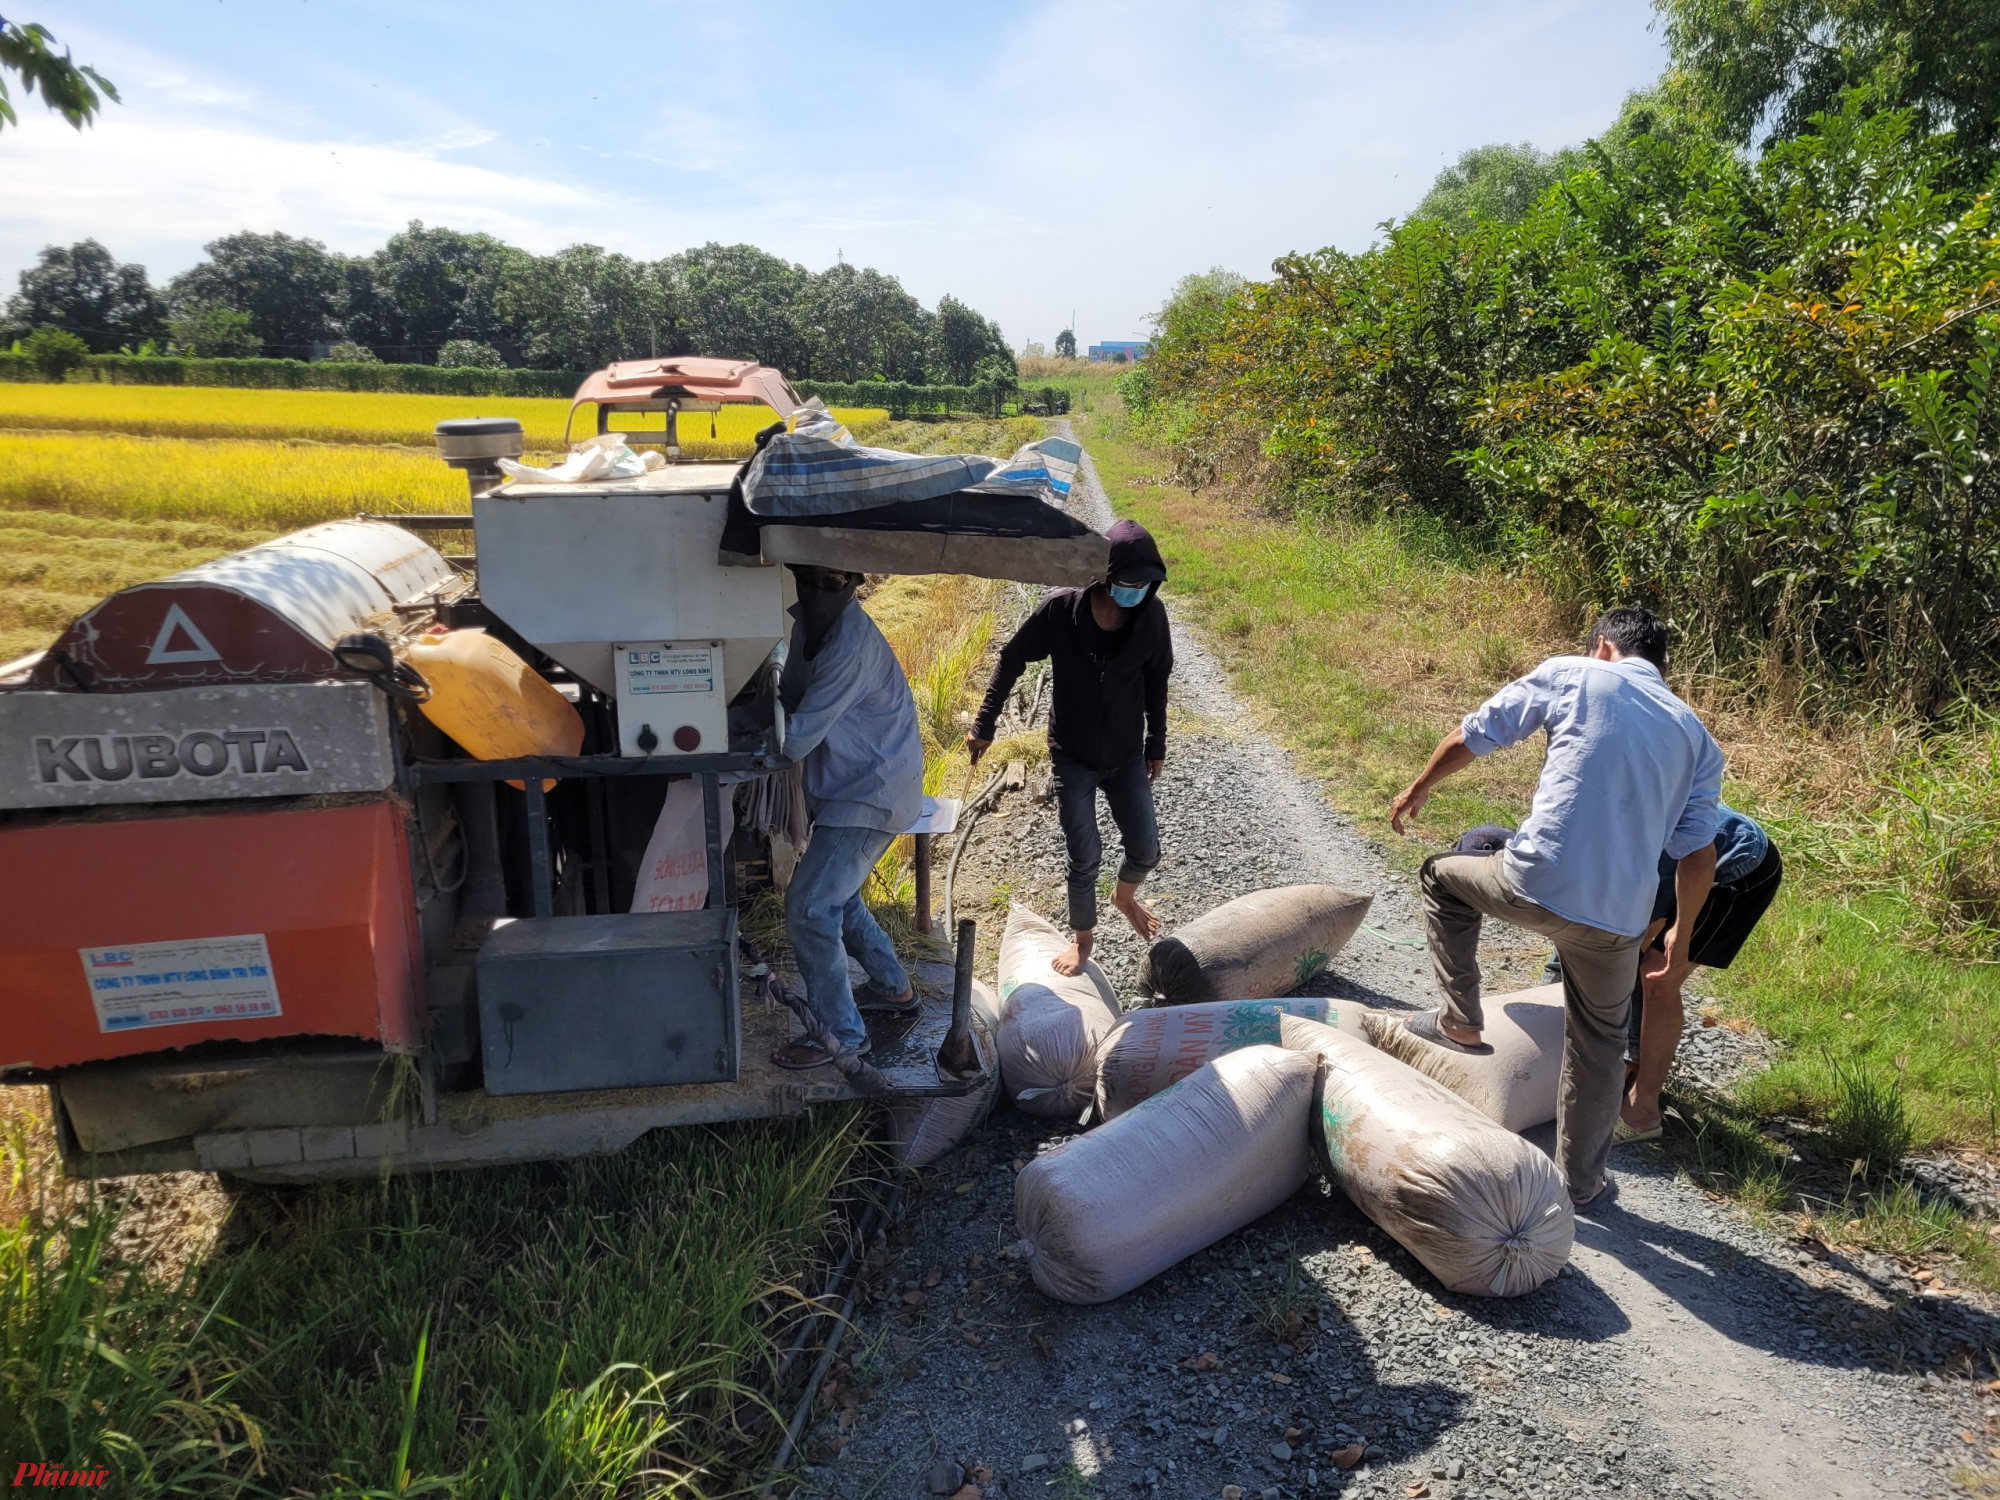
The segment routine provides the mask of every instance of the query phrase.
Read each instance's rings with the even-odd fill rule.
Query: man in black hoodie
[[[1140,524],[1125,519],[1108,530],[1109,564],[1104,583],[1052,592],[1003,648],[976,722],[965,743],[974,764],[991,744],[1000,710],[1028,662],[1045,658],[1052,662],[1053,688],[1048,735],[1060,820],[1066,840],[1068,917],[1076,943],[1054,962],[1058,973],[1075,974],[1091,953],[1097,916],[1097,882],[1103,855],[1095,798],[1100,789],[1123,841],[1124,855],[1112,901],[1141,937],[1150,940],[1160,930],[1158,918],[1137,900],[1137,889],[1160,860],[1159,835],[1150,785],[1165,765],[1167,682],[1173,663],[1168,617],[1156,593],[1167,572],[1153,539]]]

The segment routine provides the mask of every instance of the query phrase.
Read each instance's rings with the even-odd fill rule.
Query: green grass
[[[1865,1156],[1873,1173],[1905,1148],[1994,1147],[2000,1132],[2000,965],[1977,961],[2000,821],[2000,753],[1990,720],[1972,716],[1943,736],[1904,738],[1880,754],[1859,731],[1840,739],[1793,726],[1780,735],[1743,707],[1712,716],[1732,768],[1724,795],[1766,821],[1787,858],[1786,888],[1732,969],[1697,976],[1729,1013],[1755,1023],[1784,1045],[1775,1063],[1740,1089],[1743,1120],[1779,1113],[1817,1122],[1831,1133],[1827,1149]],[[1158,480],[1164,466],[1113,413],[1091,417],[1083,432],[1116,509],[1152,529],[1169,563],[1171,595],[1197,619],[1266,730],[1288,746],[1344,812],[1409,868],[1476,822],[1519,824],[1541,766],[1534,745],[1491,755],[1441,786],[1410,840],[1388,829],[1388,801],[1418,772],[1439,736],[1494,688],[1553,652],[1573,649],[1579,620],[1521,573],[1447,532],[1388,520],[1278,517],[1213,491],[1197,495]],[[1782,1201],[1791,1190],[1755,1144],[1715,1171],[1752,1197]],[[2000,1285],[1989,1239],[1969,1231],[1952,1242]],[[1896,1241],[1880,1209],[1857,1217],[1873,1243]],[[1788,739],[1781,755],[1761,738]]]
[[[1843,1094],[1841,1069],[1900,1091],[1918,1144],[1959,1143],[1991,1148],[2000,1122],[2000,1067],[1996,1067],[1995,1026],[2000,1023],[2000,977],[1991,966],[1959,963],[1897,939],[1910,914],[1890,896],[1847,897],[1815,891],[1814,871],[1808,866],[1762,923],[1752,948],[1724,974],[1705,976],[1728,1005],[1788,1044],[1772,1067],[1746,1084],[1743,1097],[1766,1112],[1834,1120]]]
[[[109,1464],[113,1494],[568,1496],[717,1493],[737,1488],[776,1438],[750,1391],[770,1370],[769,1332],[817,1261],[835,1194],[865,1167],[863,1116],[844,1108],[816,1110],[802,1120],[660,1133],[611,1158],[293,1190],[253,1190],[235,1207],[242,1247],[197,1259],[183,1277],[167,1281],[113,1250],[116,1201],[66,1194],[25,1130],[16,1129],[6,1164],[24,1206],[0,1227],[0,1451],[78,1467]]]

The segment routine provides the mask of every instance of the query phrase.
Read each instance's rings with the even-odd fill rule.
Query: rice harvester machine
[[[791,1114],[856,1092],[833,1068],[787,1074],[767,1059],[791,1029],[737,928],[743,900],[773,878],[786,850],[730,814],[737,785],[785,771],[778,683],[795,595],[787,562],[879,573],[961,572],[1064,585],[1102,576],[1105,542],[1059,505],[966,490],[924,498],[771,517],[745,505],[742,462],[695,461],[682,451],[682,423],[732,403],[768,406],[777,432],[805,406],[777,370],[739,361],[683,358],[621,362],[586,378],[571,408],[646,457],[643,472],[583,480],[502,476],[525,447],[517,420],[481,417],[439,424],[439,457],[468,475],[469,511],[450,515],[376,514],[314,526],[168,577],[117,590],[73,621],[47,650],[0,668],[0,1082],[48,1087],[65,1165],[78,1176],[197,1168],[274,1181],[583,1155],[614,1150],[661,1126]],[[879,1082],[906,1096],[964,1091],[967,1082],[936,1062],[953,1014],[934,994],[912,1030],[875,1048]],[[672,798],[699,808],[678,845],[660,844]],[[647,901],[664,868],[683,895]]]

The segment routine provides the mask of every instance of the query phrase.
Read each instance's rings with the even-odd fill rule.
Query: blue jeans
[[[1067,895],[1069,924],[1074,931],[1093,930],[1097,922],[1097,885],[1103,853],[1095,800],[1100,789],[1122,840],[1124,857],[1117,877],[1122,883],[1142,884],[1160,860],[1159,833],[1150,782],[1143,757],[1137,757],[1119,767],[1102,771],[1087,768],[1061,751],[1051,749],[1051,761],[1060,823],[1067,845]]]
[[[910,988],[910,981],[889,940],[858,895],[864,883],[896,835],[866,828],[816,826],[795,870],[785,898],[787,933],[805,982],[809,1008],[844,1050],[860,1049],[868,1035],[853,996],[846,962],[851,952],[873,983],[893,995]]]

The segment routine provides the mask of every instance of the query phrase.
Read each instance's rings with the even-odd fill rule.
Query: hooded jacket
[[[875,623],[852,595],[808,659],[802,605],[791,606],[797,624],[779,692],[790,708],[781,752],[787,759],[803,762],[804,789],[814,826],[853,827],[900,833],[922,814],[923,752],[912,695],[902,668]]]
[[[1146,570],[1156,577],[1144,601],[1128,610],[1118,629],[1106,633],[1095,622],[1089,599],[1104,586],[1052,591],[1003,648],[972,733],[990,741],[1006,699],[1029,662],[1049,658],[1054,674],[1048,737],[1050,746],[1093,770],[1112,770],[1142,755],[1147,760],[1165,759],[1168,680],[1173,664],[1169,621],[1157,588],[1166,571],[1154,540],[1137,522],[1122,521],[1110,528],[1110,577]]]

